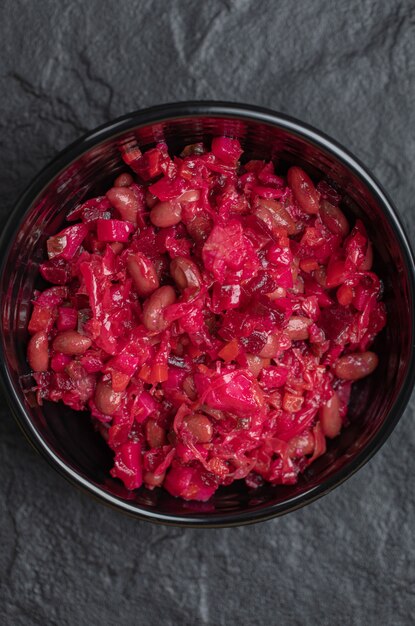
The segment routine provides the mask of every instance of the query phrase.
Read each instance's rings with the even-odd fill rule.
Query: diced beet
[[[102,242],[124,242],[128,241],[130,235],[135,229],[134,224],[131,223],[113,219],[109,220],[98,219],[96,223],[98,240]]]
[[[73,330],[77,328],[78,320],[78,312],[75,308],[69,307],[59,307],[58,312],[58,318],[57,316],[56,326],[59,331],[69,330]]]
[[[242,149],[238,140],[226,137],[215,137],[212,141],[212,151],[215,157],[227,165],[231,166],[235,166],[235,165],[242,153]]]
[[[264,388],[270,391],[270,390],[281,387],[286,383],[289,374],[288,369],[284,366],[271,366],[263,369],[260,376],[260,381]]]
[[[111,475],[122,480],[127,489],[132,490],[139,488],[142,483],[142,471],[141,444],[138,442],[127,442],[119,447],[115,455],[115,462],[114,467],[111,471]]]
[[[68,263],[62,259],[58,258],[54,258],[41,264],[39,268],[40,273],[43,278],[47,281],[56,285],[65,285],[68,281],[70,277],[70,267]]]
[[[50,331],[53,325],[54,321],[54,309],[50,307],[43,307],[38,305],[40,304],[35,303],[29,323],[28,328],[29,333],[33,334],[39,331],[45,330]]]
[[[47,246],[49,259],[59,258],[69,262],[72,259],[78,251],[83,241],[89,232],[87,227],[83,224],[78,224],[68,227],[48,239]]]

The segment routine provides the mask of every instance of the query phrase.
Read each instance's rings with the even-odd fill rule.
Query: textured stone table
[[[222,0],[116,2],[93,0],[87,2],[3,0],[0,6],[1,216],[4,220],[21,189],[55,153],[86,130],[131,110],[161,102],[188,99],[223,99],[255,103],[291,114],[320,128],[347,146],[372,169],[394,198],[409,234],[415,236],[415,157],[415,6],[413,2],[302,0]],[[287,517],[250,527],[212,531],[182,530],[154,526],[123,517],[78,493],[47,466],[28,446],[0,400],[0,623],[9,626],[181,625],[205,624],[220,625],[411,625],[415,609],[415,492],[414,485],[415,455],[414,402],[377,457],[346,484],[318,502]]]

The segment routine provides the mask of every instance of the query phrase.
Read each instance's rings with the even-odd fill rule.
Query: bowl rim
[[[234,526],[264,521],[298,509],[316,500],[326,494],[349,478],[372,458],[389,437],[401,417],[410,397],[415,381],[415,264],[410,245],[394,205],[378,181],[360,161],[339,143],[315,128],[292,117],[255,105],[218,101],[185,101],[159,105],[131,112],[99,126],[66,147],[35,176],[17,200],[5,225],[0,240],[0,278],[3,273],[11,246],[27,211],[45,187],[65,168],[80,155],[98,144],[132,129],[176,119],[206,117],[258,122],[278,127],[303,138],[331,154],[349,168],[369,190],[380,206],[390,225],[400,246],[408,278],[411,309],[411,339],[410,354],[404,379],[400,391],[383,424],[362,450],[346,465],[327,478],[323,482],[281,502],[258,509],[226,513],[176,515],[149,510],[112,495],[80,474],[68,465],[54,451],[43,438],[32,422],[21,401],[6,364],[3,339],[0,343],[0,380],[10,409],[22,431],[35,449],[62,475],[72,484],[101,502],[141,520],[168,525],[213,528]],[[4,295],[0,293],[0,308]]]

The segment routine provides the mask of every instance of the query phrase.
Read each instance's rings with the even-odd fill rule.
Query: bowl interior
[[[328,145],[283,124],[272,125],[260,120],[196,114],[143,125],[135,125],[93,146],[69,150],[65,155],[66,163],[58,162],[54,176],[33,198],[33,191],[20,202],[20,216],[16,215],[16,233],[9,246],[1,277],[3,342],[9,383],[30,421],[32,429],[70,470],[107,494],[126,502],[138,512],[191,519],[220,517],[225,522],[236,514],[254,515],[271,506],[277,511],[282,510],[291,499],[311,490],[347,468],[368,446],[385,422],[402,389],[411,359],[413,310],[408,260],[403,252],[391,218],[385,213],[376,194],[351,166],[337,158]],[[327,178],[344,191],[343,208],[346,214],[362,217],[375,247],[375,270],[383,277],[389,324],[375,343],[381,363],[374,374],[354,387],[350,411],[351,425],[329,444],[327,453],[314,463],[295,486],[267,486],[251,491],[240,481],[220,490],[208,503],[190,503],[173,498],[162,490],[129,492],[109,475],[113,455],[92,427],[87,414],[74,412],[60,404],[47,403],[37,407],[31,388],[33,384],[26,361],[27,325],[31,310],[30,302],[34,287],[39,285],[38,266],[44,258],[45,240],[61,228],[68,210],[80,201],[107,189],[116,175],[124,169],[118,147],[135,139],[143,150],[161,140],[166,141],[172,152],[180,151],[183,146],[200,141],[207,141],[219,134],[228,134],[240,139],[247,158],[273,159],[279,171],[284,172],[291,163],[301,164],[315,179]],[[28,209],[23,216],[23,202]]]

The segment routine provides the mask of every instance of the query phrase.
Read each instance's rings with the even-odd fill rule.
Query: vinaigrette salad
[[[65,228],[47,240],[47,260],[40,265],[40,274],[51,286],[33,293],[33,309],[29,325],[28,361],[35,380],[38,401],[62,402],[77,411],[85,411],[114,453],[112,476],[121,480],[127,489],[164,487],[171,495],[190,500],[207,501],[219,487],[242,479],[252,489],[265,483],[293,485],[312,462],[326,451],[326,440],[336,437],[346,423],[352,382],[373,373],[379,357],[369,348],[387,321],[380,278],[372,271],[373,249],[361,220],[350,223],[341,209],[341,194],[324,179],[316,185],[304,170],[295,165],[281,175],[271,162],[242,159],[241,143],[230,137],[214,137],[209,149],[200,143],[187,146],[179,156],[171,156],[164,142],[142,153],[134,142],[121,149],[127,171],[119,175],[105,195],[89,199],[69,211]]]

